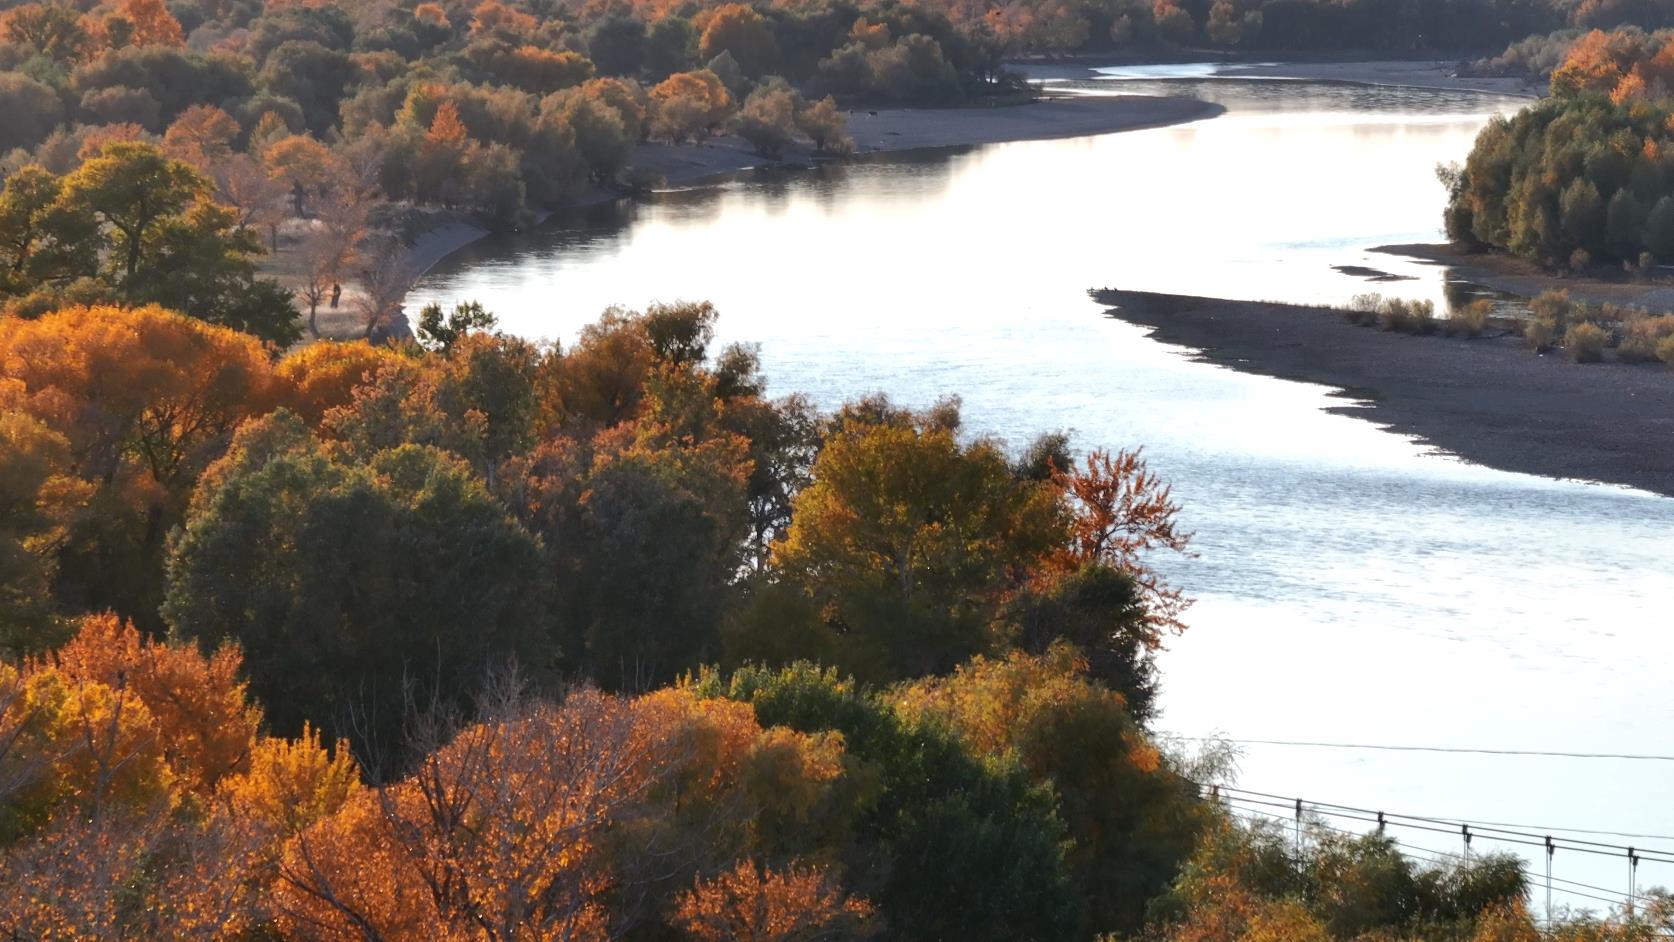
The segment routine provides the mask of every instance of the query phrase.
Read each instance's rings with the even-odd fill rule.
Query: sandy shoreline
[[[1018,105],[932,109],[852,109],[847,116],[856,156],[1023,141],[1086,136],[1174,125],[1214,117],[1224,112],[1223,107],[1188,97],[1127,96],[1092,96],[1048,99]],[[633,150],[632,167],[660,175],[668,186],[691,186],[713,176],[770,166],[777,164],[752,152],[740,137],[721,136],[699,145],[640,144]],[[789,155],[787,163],[808,163],[806,152]]]
[[[1322,308],[1119,291],[1109,315],[1150,328],[1157,340],[1196,349],[1199,359],[1248,372],[1339,387],[1358,400],[1334,409],[1418,438],[1474,462],[1496,468],[1558,478],[1602,481],[1674,496],[1674,375],[1660,365],[1576,364],[1558,354],[1535,356],[1513,338],[1467,340],[1386,333],[1345,323],[1338,313]]]
[[[1496,290],[1531,298],[1549,290],[1568,291],[1573,299],[1597,303],[1609,303],[1646,308],[1654,312],[1674,311],[1674,280],[1664,274],[1643,282],[1626,278],[1612,279],[1556,275],[1530,261],[1505,254],[1471,253],[1448,243],[1377,246],[1367,251],[1413,259],[1451,268],[1464,279]]]

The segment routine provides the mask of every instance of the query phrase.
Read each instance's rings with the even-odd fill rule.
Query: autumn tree
[[[312,427],[318,427],[328,411],[352,405],[357,389],[372,382],[380,370],[387,366],[398,369],[409,362],[399,351],[386,346],[377,346],[360,341],[340,342],[326,341],[307,345],[289,354],[276,365],[274,372],[279,383],[281,402]]]
[[[812,141],[815,152],[819,154],[845,154],[853,149],[853,140],[847,132],[847,119],[838,108],[834,98],[828,94],[825,98],[807,104],[796,114],[796,127]]]
[[[817,799],[840,771],[841,744],[831,738],[762,730],[745,704],[700,701],[674,690],[631,701],[582,688],[555,704],[500,693],[479,708],[484,718],[442,739],[405,778],[360,797],[298,835],[286,849],[276,896],[282,929],[375,934],[392,942],[473,934],[486,924],[508,938],[613,939],[655,923],[658,909],[712,855],[711,840],[749,842],[749,814],[798,802],[785,793]]]
[[[950,427],[937,425],[933,416],[910,416],[886,421],[844,420],[827,440],[813,468],[813,483],[797,496],[789,533],[774,549],[774,564],[816,602],[823,621],[843,636],[846,650],[839,663],[868,677],[886,679],[943,671],[994,642],[987,631],[996,606],[1030,568],[1043,564],[1062,537],[1065,521],[1050,487],[1014,478],[998,446],[984,440],[961,445]]]
[[[184,46],[184,36],[179,22],[169,11],[163,0],[116,0],[116,14],[127,26],[126,44],[137,46]]]
[[[706,61],[729,52],[749,78],[763,76],[775,66],[779,57],[778,42],[762,16],[749,6],[739,3],[727,3],[705,11],[693,22],[699,32],[699,56]]]
[[[1150,470],[1140,450],[1109,452],[1095,450],[1087,455],[1081,467],[1062,470],[1053,478],[1074,513],[1069,554],[1077,564],[1100,563],[1133,576],[1142,591],[1152,645],[1159,643],[1164,634],[1184,630],[1183,613],[1191,603],[1180,589],[1170,586],[1147,557],[1159,549],[1186,554],[1192,535],[1176,524],[1180,506],[1173,501],[1171,487]]]
[[[945,725],[916,723],[837,673],[802,663],[779,671],[745,667],[727,678],[708,673],[699,685],[700,693],[748,702],[763,726],[784,726],[803,733],[836,733],[842,735],[850,781],[875,783],[875,790],[850,812],[852,822],[832,816],[841,829],[821,841],[849,847],[852,858],[879,862],[849,872],[848,889],[874,904],[893,937],[919,939],[941,938],[993,942],[1023,938],[1062,940],[1082,938],[1082,904],[1064,857],[1066,832],[1049,789],[1032,784],[1015,766],[986,762],[971,753]]]
[[[805,105],[800,95],[785,82],[763,83],[747,97],[735,120],[738,133],[748,141],[758,154],[774,160],[782,157],[786,148],[790,146],[797,128],[797,115]]]
[[[7,41],[24,46],[58,63],[69,64],[82,60],[92,49],[92,39],[81,19],[70,6],[54,2],[20,4],[0,15],[0,33]]]
[[[69,446],[68,473],[91,486],[90,513],[76,516],[59,553],[58,598],[70,611],[111,609],[154,629],[163,545],[201,471],[216,458],[239,422],[265,411],[273,388],[268,353],[252,337],[158,308],[120,309],[106,307],[63,310],[35,320],[0,319],[0,363],[17,393],[12,405],[63,435]]]
[[[73,514],[86,499],[89,487],[70,474],[70,449],[67,439],[27,413],[0,408],[0,652],[12,656],[38,652],[57,639],[59,623],[53,602],[52,583],[57,570],[57,554],[67,534]]]
[[[289,187],[295,214],[301,218],[307,218],[308,197],[322,195],[332,183],[346,173],[341,161],[328,147],[306,134],[290,136],[269,145],[262,152],[262,159],[271,176]]]
[[[236,120],[221,108],[208,105],[192,105],[182,112],[168,128],[164,136],[164,147],[171,155],[200,167],[228,157],[242,131]]]
[[[678,143],[705,137],[726,118],[732,107],[731,96],[714,72],[702,71],[676,73],[653,88],[650,93],[653,111],[652,124],[654,133]]]
[[[1076,841],[1068,855],[1089,900],[1094,930],[1102,932],[1133,932],[1144,925],[1147,902],[1170,885],[1212,816],[1198,801],[1195,784],[1182,778],[1163,759],[1127,710],[1123,697],[1086,678],[1086,665],[1074,647],[1059,641],[1043,655],[1010,654],[1002,660],[979,657],[957,669],[951,677],[921,680],[896,692],[896,707],[909,717],[949,723],[977,754],[1019,763],[1037,781],[1050,783],[1059,798],[1060,811]]]
[[[749,861],[740,861],[734,869],[701,881],[679,899],[673,923],[695,942],[840,942],[870,938],[877,934],[873,908],[865,901],[846,896],[829,876],[814,868],[793,867],[780,871],[766,870]]]

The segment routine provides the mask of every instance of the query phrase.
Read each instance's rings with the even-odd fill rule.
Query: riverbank
[[[1154,339],[1195,349],[1197,359],[1243,371],[1337,387],[1351,400],[1332,411],[1360,417],[1486,466],[1555,478],[1603,481],[1674,496],[1674,374],[1659,366],[1576,364],[1558,354],[1535,356],[1510,337],[1471,340],[1386,333],[1347,324],[1338,312],[1315,307],[1123,291],[1101,296],[1112,316],[1149,328]]]
[[[1221,106],[1191,98],[1122,95],[1052,98],[1006,106],[933,109],[851,109],[846,116],[857,156],[1035,140],[1089,136],[1174,125],[1216,117],[1225,111]],[[719,175],[780,164],[754,153],[742,138],[727,134],[697,145],[643,143],[636,146],[631,161],[635,170],[661,176],[667,186],[690,186]],[[787,154],[787,162],[807,163],[809,156],[803,151]]]
[[[1453,269],[1459,278],[1502,292],[1532,298],[1546,291],[1567,291],[1573,299],[1595,303],[1606,303],[1645,308],[1657,313],[1674,311],[1674,278],[1664,275],[1638,281],[1620,272],[1608,278],[1555,274],[1526,259],[1495,253],[1471,253],[1456,245],[1422,243],[1378,246],[1367,251],[1416,260]]]

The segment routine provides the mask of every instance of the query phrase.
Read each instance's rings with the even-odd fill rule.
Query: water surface
[[[773,392],[804,391],[825,407],[880,389],[913,406],[960,394],[969,427],[1022,446],[1036,430],[1070,428],[1081,447],[1144,445],[1155,469],[1173,482],[1201,556],[1170,568],[1198,597],[1189,632],[1164,655],[1164,728],[1192,735],[1596,752],[1673,753],[1674,703],[1666,677],[1674,642],[1674,500],[1613,487],[1540,479],[1467,464],[1328,409],[1341,401],[1332,390],[1200,364],[1129,325],[1105,319],[1083,293],[1090,285],[1296,302],[1338,302],[1366,289],[1444,303],[1446,270],[1366,253],[1370,245],[1437,240],[1444,193],[1432,174],[1436,163],[1462,159],[1485,120],[1525,102],[1470,93],[1280,81],[1159,80],[1154,73],[1065,84],[1078,92],[1191,94],[1226,104],[1225,116],[1175,128],[852,163],[791,175],[760,175],[577,214],[532,237],[483,243],[448,261],[421,284],[412,304],[480,298],[511,332],[568,343],[605,305],[706,297],[722,310],[719,341],[758,340]],[[1674,850],[1674,763],[1370,752],[1249,745],[1240,764],[1243,787],[1388,811],[1670,837],[1622,841]],[[1558,876],[1625,892],[1626,860],[1559,854]],[[1414,280],[1376,286],[1331,269],[1362,264]],[[1458,837],[1396,831],[1410,846],[1457,853]],[[1674,885],[1674,866],[1644,863],[1641,883]],[[1602,903],[1559,892],[1557,901],[1598,908]]]

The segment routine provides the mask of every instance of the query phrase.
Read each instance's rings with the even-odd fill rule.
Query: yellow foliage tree
[[[355,390],[372,382],[381,369],[398,368],[410,361],[399,352],[387,346],[358,342],[321,342],[308,345],[288,355],[277,364],[274,374],[281,385],[281,402],[317,429],[328,411],[352,404]]]

